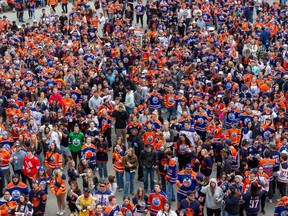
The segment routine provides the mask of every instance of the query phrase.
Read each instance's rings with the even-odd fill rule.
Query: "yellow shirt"
[[[82,206],[89,206],[90,204],[91,208],[90,208],[92,211],[93,207],[93,200],[91,196],[90,195],[88,199],[85,199],[84,196],[84,195],[83,195],[79,197],[79,203],[80,209],[84,207]],[[89,212],[90,212],[88,209],[84,212],[80,210],[79,212],[79,216],[89,216]]]

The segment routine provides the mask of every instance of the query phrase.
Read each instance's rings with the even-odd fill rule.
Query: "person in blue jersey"
[[[47,196],[45,192],[44,191],[40,189],[38,180],[33,180],[32,183],[32,188],[29,193],[29,201],[32,203],[33,207],[33,211],[34,211],[33,215],[36,216],[44,216],[45,212],[46,204],[47,200]]]
[[[12,177],[12,182],[11,182],[6,186],[6,190],[11,194],[13,200],[19,202],[20,196],[21,194],[25,194],[26,198],[28,195],[28,186],[20,180],[20,178],[18,174],[14,174]]]
[[[234,186],[230,186],[227,191],[224,198],[225,206],[225,216],[238,216],[239,214],[239,197],[237,193],[236,192],[236,188]]]
[[[139,24],[139,19],[141,22],[141,26],[143,29],[143,16],[145,12],[145,7],[142,2],[142,0],[140,0],[138,4],[135,6],[136,20],[137,24]]]
[[[100,204],[104,207],[108,205],[109,203],[109,196],[112,195],[112,191],[107,189],[107,187],[106,182],[102,180],[102,182],[101,180],[99,184],[99,188],[93,195],[93,196],[95,199],[95,203],[99,203]],[[87,190],[89,191],[88,187]]]
[[[288,198],[287,196],[283,196],[285,197],[282,197],[280,201],[276,204],[274,212],[274,216],[277,216],[288,215]]]
[[[186,215],[200,216],[202,215],[201,206],[199,202],[195,197],[195,193],[192,191],[188,191],[187,194],[187,198],[182,199],[179,206],[178,207],[178,212],[180,212],[184,210],[186,211]]]
[[[81,153],[81,157],[86,159],[88,161],[89,165],[89,167],[93,170],[96,166],[97,163],[96,158],[96,146],[92,143],[92,139],[91,137],[87,137],[86,139],[86,143],[82,146]]]
[[[262,189],[261,192],[257,182],[253,182],[251,185],[250,190],[243,194],[242,199],[246,202],[244,203],[244,207],[246,214],[246,216],[257,216],[260,210],[261,203],[261,199],[265,192]]]
[[[47,173],[46,175],[45,168],[42,166],[40,166],[38,170],[38,173],[36,175],[36,180],[38,180],[40,189],[42,189],[47,195],[48,191],[47,178]]]
[[[173,158],[173,153],[172,151],[168,151],[166,154],[169,161],[168,166],[168,168],[166,164],[165,168],[167,169],[167,174],[165,178],[165,179],[167,182],[167,190],[168,202],[171,203],[175,200],[175,198],[174,187],[173,187],[176,183],[178,175],[177,170],[177,160],[174,156]]]

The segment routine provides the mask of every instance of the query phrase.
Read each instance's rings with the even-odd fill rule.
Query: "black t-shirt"
[[[60,145],[64,147],[68,147],[69,145],[69,141],[68,143],[69,136],[65,137],[67,138],[63,137],[62,138]],[[63,134],[69,135],[69,131],[65,128],[63,131]]]

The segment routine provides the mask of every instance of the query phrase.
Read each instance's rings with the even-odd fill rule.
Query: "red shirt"
[[[24,159],[23,164],[23,171],[24,175],[30,178],[34,179],[38,171],[38,169],[40,166],[40,161],[37,157],[33,156],[30,159],[27,155]],[[28,171],[28,170],[30,170],[29,174]]]

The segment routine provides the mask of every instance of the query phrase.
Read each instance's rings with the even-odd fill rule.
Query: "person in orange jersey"
[[[113,167],[114,171],[115,169],[116,175],[116,180],[119,187],[119,190],[117,191],[122,192],[124,189],[124,160],[123,160],[125,152],[121,147],[121,146],[117,144],[115,147],[114,152],[112,153]]]
[[[58,149],[57,149],[55,141],[53,141],[50,145],[48,152],[46,152],[45,161],[45,165],[48,170],[48,174],[49,174],[48,180],[51,180],[53,173],[54,170],[58,165],[61,169],[62,167],[62,155],[60,154]]]
[[[7,185],[10,181],[10,170],[9,166],[10,154],[6,149],[4,149],[2,144],[0,144],[0,167],[2,170],[4,174],[4,178],[6,179],[7,183]]]
[[[238,122],[238,121],[239,120],[235,119],[233,120],[232,121],[232,128],[226,131],[227,139],[228,137],[231,141],[234,147],[237,149],[241,139],[241,129],[237,128]]]
[[[124,196],[123,199],[123,203],[120,207],[120,210],[123,214],[124,215],[134,216],[135,208],[134,204],[130,201],[130,197],[128,196]]]
[[[12,216],[16,213],[15,212],[17,206],[17,202],[13,200],[11,195],[10,195],[9,191],[7,191],[3,194],[5,195],[0,199],[0,215],[3,216]]]
[[[65,184],[66,177],[62,172],[60,167],[58,166],[56,166],[53,172],[53,176],[51,182],[50,181],[51,190],[52,194],[53,194],[56,196],[58,208],[59,210],[57,213],[57,215],[64,215],[65,211],[65,207],[66,203],[65,204],[66,186],[66,182]]]
[[[72,100],[70,93],[66,93],[65,96],[66,97],[62,100],[62,104],[64,112],[65,113],[69,110],[67,109],[73,105],[75,108],[76,104],[76,102],[75,102],[73,98]]]
[[[58,5],[58,0],[48,0],[47,3],[47,4],[51,6],[52,10],[56,13],[55,7]]]
[[[109,216],[114,216],[118,212],[120,211],[120,207],[117,203],[116,196],[112,195],[110,195],[108,199],[109,199],[109,203],[107,207],[106,205],[104,212]]]

